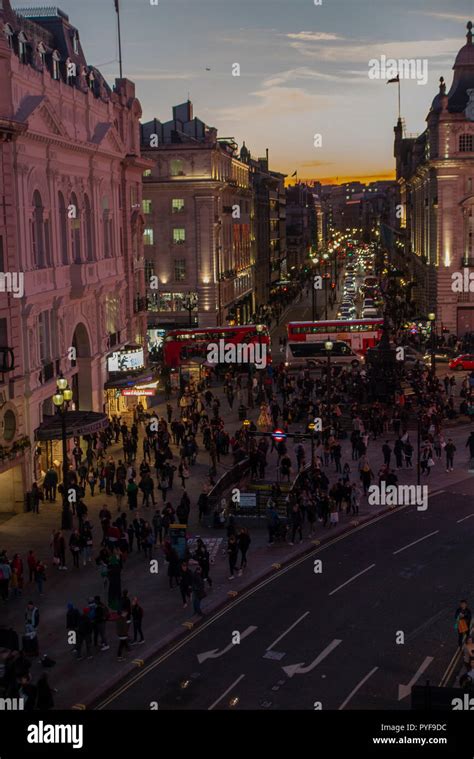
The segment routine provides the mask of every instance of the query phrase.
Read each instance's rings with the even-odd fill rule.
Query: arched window
[[[44,268],[46,265],[45,238],[44,221],[44,210],[40,193],[36,190],[33,196],[33,218],[32,227],[33,249],[34,263],[35,261],[36,268]]]
[[[13,38],[14,32],[12,27],[7,22],[4,27],[4,33],[7,40],[8,45],[11,50],[13,50]]]
[[[18,51],[20,62],[26,64],[28,61],[28,40],[25,34],[21,31],[18,36]]]
[[[90,203],[89,199],[86,194],[84,197],[84,209],[85,223],[86,245],[86,257],[87,261],[94,261],[93,240],[93,225],[92,212]]]
[[[54,80],[59,80],[60,78],[60,69],[59,65],[60,61],[60,56],[59,51],[55,50],[52,55],[52,76]]]
[[[68,244],[67,219],[67,210],[63,194],[59,191],[58,194],[59,226],[60,234],[61,260],[63,265],[69,265]]]
[[[75,263],[81,263],[81,230],[80,211],[76,194],[72,193],[68,210],[68,217],[70,221],[71,239],[72,261]]]

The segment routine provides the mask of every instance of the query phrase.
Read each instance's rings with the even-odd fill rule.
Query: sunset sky
[[[299,178],[344,182],[354,178],[364,181],[393,177],[393,129],[397,116],[397,85],[368,78],[369,60],[384,55],[393,58],[419,58],[428,60],[428,83],[423,86],[412,80],[401,81],[402,111],[408,133],[421,132],[441,74],[451,85],[454,56],[465,42],[466,24],[473,12],[472,0],[326,0],[316,7],[313,0],[161,0],[153,7],[148,0],[120,0],[124,75],[135,81],[145,120],[155,117],[165,121],[171,118],[171,107],[190,97],[194,105],[194,114],[219,130],[219,136],[233,136],[240,145],[244,139],[253,156],[264,155],[269,147],[271,168],[291,175],[296,168]],[[118,72],[114,0],[57,0],[79,31],[88,62],[98,66],[111,83]],[[12,0],[15,7],[45,4]],[[232,76],[232,64],[239,63],[241,76]],[[322,147],[314,147],[314,134],[322,135]]]

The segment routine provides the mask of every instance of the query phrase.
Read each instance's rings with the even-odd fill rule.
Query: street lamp
[[[436,366],[436,329],[435,325],[436,319],[436,314],[431,311],[428,315],[428,319],[430,322],[430,332],[431,354],[431,371],[434,377],[435,376]]]
[[[66,419],[66,415],[73,396],[72,390],[68,387],[68,380],[61,376],[56,380],[57,391],[53,396],[52,401],[61,419],[62,452],[63,458],[63,480],[62,484],[63,488],[63,502],[61,522],[61,530],[72,530],[72,516],[68,496],[68,488],[69,472],[67,450]]]
[[[334,345],[332,341],[328,340],[329,341],[325,341],[324,346],[327,353],[327,396],[328,418],[329,428],[331,428],[331,353],[333,349]]]
[[[316,426],[315,422],[310,422],[312,423],[308,424],[308,429],[310,430],[311,436],[311,468],[315,467],[314,466],[314,431]]]
[[[189,315],[189,326],[192,326],[192,311],[196,309],[198,300],[197,295],[194,293],[188,292],[183,301],[184,308],[188,311]]]
[[[326,252],[323,256],[323,257],[325,264],[324,268],[325,284],[325,320],[329,319],[328,318],[328,286],[327,267],[327,262],[329,258],[329,256]]]

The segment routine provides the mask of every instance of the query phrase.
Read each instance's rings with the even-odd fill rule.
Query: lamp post
[[[316,275],[313,275],[312,280],[312,320],[315,321],[316,319],[316,294],[315,279]],[[311,260],[315,266],[319,263],[319,259],[315,257]]]
[[[428,315],[428,319],[430,322],[430,333],[431,355],[431,371],[434,377],[435,376],[436,368],[436,314],[431,311]]]
[[[329,428],[331,428],[331,352],[334,346],[333,341],[325,341],[325,349],[327,353],[327,396],[328,418]]]
[[[329,256],[326,252],[323,256],[323,257],[325,264],[324,268],[325,286],[325,320],[329,319],[328,318],[328,281],[329,277],[325,276],[327,275],[327,264],[329,257]]]
[[[69,473],[67,451],[66,416],[68,410],[69,404],[72,400],[73,394],[68,385],[68,381],[61,375],[56,381],[57,391],[53,396],[52,401],[61,419],[62,448],[63,462],[63,491],[62,495],[63,499],[62,515],[61,520],[61,530],[72,530],[72,516],[68,496],[68,487]]]
[[[183,302],[184,308],[188,311],[189,315],[189,326],[192,327],[192,312],[197,306],[197,294],[189,292],[185,297]]]
[[[310,429],[311,437],[311,468],[315,467],[314,466],[314,432],[316,425],[313,421],[308,426],[309,431]]]
[[[245,441],[246,451],[248,454],[249,450],[249,438],[248,433],[250,426],[251,423],[249,419],[244,419],[242,425],[244,430],[245,436]]]

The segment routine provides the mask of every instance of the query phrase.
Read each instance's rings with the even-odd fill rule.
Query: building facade
[[[474,331],[474,292],[470,292],[468,287],[457,288],[452,282],[474,265],[474,48],[472,40],[472,25],[469,21],[466,45],[461,48],[455,60],[453,81],[448,93],[442,77],[439,92],[434,99],[427,117],[427,129],[417,137],[405,138],[403,124],[400,118],[396,126],[394,151],[401,198],[402,214],[400,226],[404,233],[405,256],[408,261],[415,284],[414,295],[419,315],[424,317],[430,311],[435,313],[438,332],[442,330],[461,335]]]
[[[286,227],[288,270],[300,270],[308,261],[311,252],[317,248],[317,224],[315,200],[312,188],[302,183],[298,183],[286,188]]]
[[[166,122],[154,120],[141,126],[142,154],[153,161],[153,168],[144,173],[143,209],[146,220],[144,236],[148,292],[148,321],[150,329],[189,325],[210,326],[246,323],[254,312],[254,266],[251,227],[252,198],[248,165],[238,158],[236,143],[232,139],[218,138],[216,130],[193,116],[192,102],[173,107],[173,120]]]
[[[34,446],[35,429],[53,412],[52,398],[60,372],[69,380],[76,409],[103,411],[108,355],[129,345],[142,345],[145,336],[144,285],[144,263],[142,247],[141,178],[147,163],[140,159],[139,120],[142,112],[131,81],[117,80],[112,91],[98,70],[87,64],[77,30],[57,7],[13,11],[8,0],[1,0],[0,5],[0,200],[5,211],[0,217],[0,245],[3,288],[0,294],[0,340],[14,351],[14,368],[0,377],[0,451],[7,452],[0,464],[1,510],[22,510],[25,491],[43,474],[47,466],[61,458],[59,446]],[[13,290],[14,280],[21,281],[21,289]],[[15,446],[25,446],[14,458]]]

